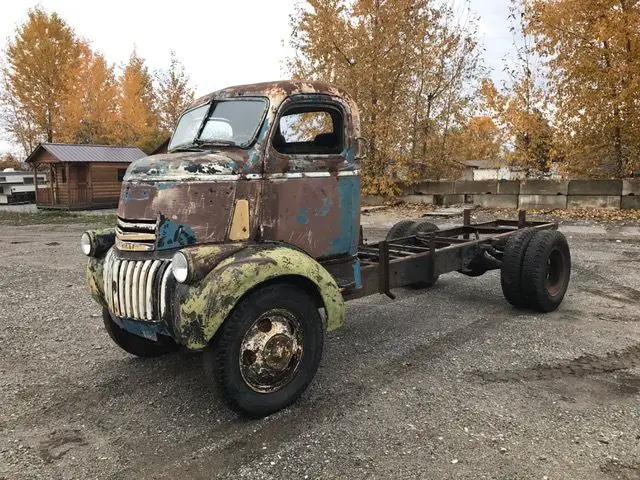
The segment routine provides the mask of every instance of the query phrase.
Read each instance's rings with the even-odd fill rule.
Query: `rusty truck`
[[[569,280],[571,265],[568,243],[554,223],[530,222],[522,211],[517,220],[501,220],[472,224],[467,210],[462,225],[442,230],[424,219],[401,221],[391,227],[383,241],[364,244],[360,228],[361,184],[359,168],[367,152],[367,142],[361,136],[357,105],[339,89],[319,82],[282,81],[225,88],[198,99],[181,115],[166,152],[134,161],[125,172],[114,228],[83,233],[80,246],[88,258],[87,276],[91,294],[102,308],[105,329],[119,347],[138,357],[154,357],[182,348],[204,351],[205,372],[231,408],[248,417],[263,417],[290,405],[305,391],[319,367],[325,334],[344,324],[346,300],[382,293],[394,298],[393,290],[402,287],[419,289],[433,286],[439,276],[452,271],[475,277],[499,268],[503,294],[513,306],[548,313],[562,302]]]

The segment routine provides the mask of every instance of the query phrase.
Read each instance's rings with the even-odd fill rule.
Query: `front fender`
[[[313,283],[322,299],[327,319],[327,330],[332,330],[342,325],[344,321],[345,311],[344,300],[337,284],[329,272],[310,256],[296,249],[278,245],[255,245],[246,248],[223,260],[202,280],[195,285],[177,285],[174,305],[175,333],[181,343],[191,349],[200,349],[206,346],[237,303],[249,291],[264,282],[288,275],[303,277]]]

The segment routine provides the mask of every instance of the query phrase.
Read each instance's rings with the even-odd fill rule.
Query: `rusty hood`
[[[227,152],[217,151],[205,152],[201,151],[170,153],[150,156],[134,161],[129,167],[125,176],[124,180],[130,182],[177,181],[205,181],[214,175],[214,180],[220,175],[237,175],[241,170],[246,160],[247,154],[231,150]]]
[[[127,171],[122,185],[118,209],[119,224],[121,228],[116,230],[117,237],[121,238],[120,246],[125,250],[165,250],[203,243],[217,243],[225,241],[235,201],[238,177],[242,167],[242,156],[217,152],[181,152],[147,157],[132,163]],[[150,229],[151,225],[155,225],[153,242],[135,243],[136,233],[142,233],[145,225]]]

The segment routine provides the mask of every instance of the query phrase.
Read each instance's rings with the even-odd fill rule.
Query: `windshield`
[[[267,105],[267,100],[262,98],[231,100],[215,102],[213,109],[203,125],[203,120],[211,105],[203,105],[186,112],[179,121],[169,146],[169,151],[182,146],[186,147],[205,144],[246,147],[252,142],[262,122]],[[201,134],[197,135],[201,128]]]

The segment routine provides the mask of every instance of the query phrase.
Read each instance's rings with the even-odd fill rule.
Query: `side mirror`
[[[355,156],[356,160],[364,159],[368,155],[369,149],[369,142],[363,137],[360,136],[355,138],[357,152]]]

